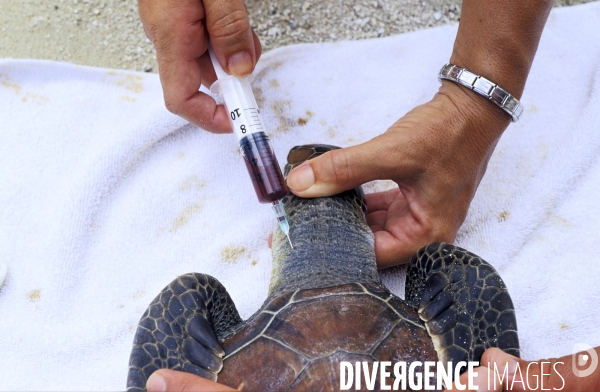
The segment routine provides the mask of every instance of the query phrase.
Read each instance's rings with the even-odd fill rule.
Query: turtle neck
[[[355,189],[335,196],[323,198],[303,199],[291,194],[284,198],[284,204],[290,223],[290,237],[295,248],[291,249],[286,237],[277,227],[274,233],[273,240],[273,266],[268,301],[282,294],[302,289],[330,287],[350,283],[381,283],[377,270],[374,251],[374,236],[366,223],[364,213],[356,199],[362,197]]]

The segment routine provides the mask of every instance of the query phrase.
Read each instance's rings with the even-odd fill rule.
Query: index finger
[[[370,213],[378,211],[383,210],[387,211],[392,202],[394,202],[398,196],[400,192],[400,188],[395,188],[385,191],[366,194],[365,195],[367,206],[367,213]]]
[[[481,367],[474,368],[472,373],[468,372],[463,373],[458,379],[453,382],[449,389],[445,390],[449,392],[462,391],[496,392],[502,392],[503,388],[502,383],[490,369],[484,366],[479,366]]]
[[[149,30],[151,38],[156,48],[160,79],[163,89],[165,104],[168,110],[209,131],[217,133],[226,133],[231,131],[226,112],[223,106],[218,106],[210,96],[198,91],[201,85],[210,86],[215,79],[215,75],[207,53],[208,43],[208,37],[205,21],[205,11],[202,3],[196,0],[161,3],[153,7],[161,7],[154,10],[155,20],[150,23]]]
[[[193,374],[180,371],[176,371],[168,369],[160,369],[151,374],[147,382],[146,387],[148,392],[176,391],[187,392],[197,391],[214,392],[237,391],[229,387],[198,376]]]

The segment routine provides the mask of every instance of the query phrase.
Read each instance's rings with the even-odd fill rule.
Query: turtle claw
[[[437,296],[447,285],[448,281],[445,275],[439,272],[432,274],[429,278],[425,283],[421,297],[421,300],[419,304],[419,312]]]
[[[441,362],[480,361],[483,352],[490,347],[497,347],[516,356],[520,355],[514,307],[505,285],[496,270],[483,259],[461,248],[446,243],[435,243],[422,248],[411,261],[407,274],[406,291],[406,300],[409,305],[418,310],[419,316],[425,323],[427,330],[431,337]]]
[[[421,306],[418,311],[420,318],[425,321],[428,322],[436,317],[449,308],[453,304],[455,300],[454,295],[451,291],[442,291],[439,293],[428,302],[423,303],[424,301],[421,302]],[[427,288],[427,282],[426,285]]]
[[[223,286],[215,279],[207,275],[193,273],[180,276],[163,289],[150,305],[140,320],[135,336],[130,359],[127,385],[128,391],[143,391],[147,380],[154,371],[163,368],[188,372],[215,381],[223,366],[224,351],[218,341],[218,337],[228,332],[231,327],[242,321],[230,297]]]
[[[200,317],[195,317],[188,322],[186,329],[189,335],[209,350],[216,356],[220,358],[224,358],[225,352],[219,343],[210,324],[206,318]]]
[[[430,320],[425,322],[429,335],[439,335],[444,333],[448,331],[456,325],[457,321],[457,314],[456,309],[448,308],[438,316]]]
[[[189,337],[183,342],[183,351],[187,359],[192,363],[202,368],[203,368],[216,375],[222,369],[223,365],[222,355],[221,358],[193,339]]]

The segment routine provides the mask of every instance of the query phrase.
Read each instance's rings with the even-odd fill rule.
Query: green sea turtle
[[[459,361],[478,361],[486,347],[498,347],[514,355],[520,353],[513,305],[504,283],[492,266],[474,254],[449,244],[438,243],[425,246],[412,258],[407,273],[405,301],[394,295],[381,283],[376,267],[373,235],[365,221],[366,204],[362,190],[357,188],[332,197],[304,199],[288,194],[284,199],[294,246],[292,250],[281,230],[275,230],[273,242],[273,267],[268,297],[261,308],[246,321],[242,320],[225,288],[214,277],[194,272],[181,276],[162,290],[143,315],[137,330],[131,355],[127,387],[130,391],[143,390],[150,374],[161,367],[187,371],[242,390],[257,391],[279,391],[336,390],[340,388],[340,362],[407,361],[439,361],[456,365]],[[320,145],[294,147],[289,153],[285,174],[294,166],[337,147]],[[247,290],[252,290],[252,282],[248,282]],[[379,388],[379,376],[374,387]]]

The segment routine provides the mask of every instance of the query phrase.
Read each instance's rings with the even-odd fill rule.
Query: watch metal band
[[[464,68],[451,64],[447,64],[443,66],[438,75],[438,80],[446,79],[460,84],[470,89],[487,98],[502,109],[511,116],[513,122],[517,122],[523,112],[523,108],[519,100],[494,83],[483,77],[475,74]]]

